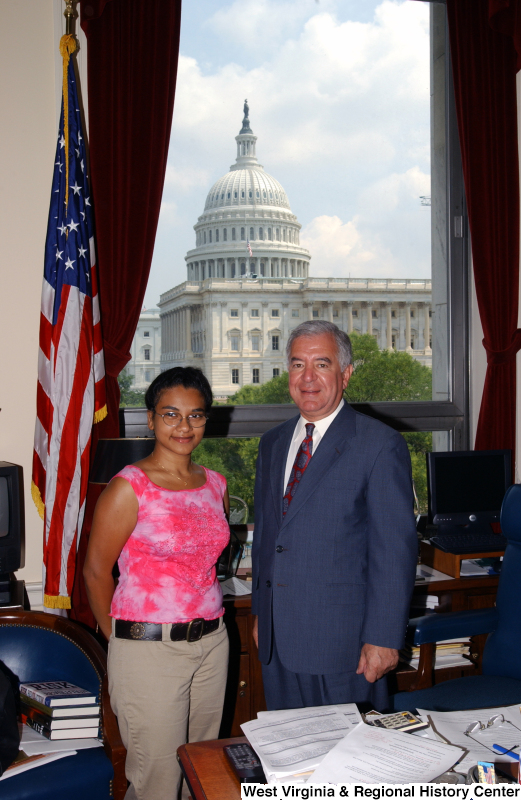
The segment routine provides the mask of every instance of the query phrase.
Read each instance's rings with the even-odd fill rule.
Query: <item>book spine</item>
[[[51,739],[51,732],[50,728],[37,722],[30,717],[23,713],[22,712],[21,717],[22,722],[40,734],[49,739]]]
[[[35,700],[43,705],[50,706],[52,697],[46,695],[33,689],[27,687],[22,685],[20,689],[21,694],[25,694],[28,697]]]
[[[51,730],[53,727],[53,718],[39,711],[22,701],[21,704],[21,711],[26,717],[31,719],[41,725],[45,728]]]
[[[29,708],[33,708],[41,713],[46,715],[50,718],[54,717],[53,716],[53,709],[41,703],[30,697],[26,693],[21,693],[21,703]]]

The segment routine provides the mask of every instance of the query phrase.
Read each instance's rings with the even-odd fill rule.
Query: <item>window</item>
[[[278,377],[280,374],[280,369],[278,368],[273,368],[273,377]]]
[[[147,383],[150,383],[152,379],[151,371],[149,370],[145,370],[144,373],[144,378]]]
[[[203,239],[205,245],[206,243],[206,231],[203,231]]]
[[[250,232],[249,237],[250,241],[254,240],[254,228],[252,227],[250,227]]]
[[[293,308],[292,311],[292,317],[294,318],[298,318],[300,315],[300,310],[297,308]]]
[[[149,348],[145,348],[144,351],[144,360],[149,361],[150,361],[150,350]]]
[[[379,316],[378,315],[377,310],[375,310],[373,309],[371,313],[372,313],[372,318],[375,319]]]
[[[283,232],[283,240],[285,243],[286,239],[286,230],[284,227]]]
[[[230,312],[230,316],[233,317],[237,317],[239,316],[239,312],[238,309],[231,309]]]
[[[263,227],[259,227],[259,240],[263,240],[264,238]]]
[[[410,311],[410,317],[413,318],[415,317],[415,311],[416,310],[412,309]]]
[[[235,241],[236,239],[236,229],[232,227],[231,234],[232,241]]]
[[[274,335],[270,338],[272,338],[272,350],[274,351],[278,351],[279,349],[279,337],[278,335]]]
[[[233,369],[231,370],[232,376],[232,384],[239,384],[239,369]]]
[[[260,382],[260,369],[258,368],[253,368],[252,373],[252,383],[255,384],[259,384]]]
[[[144,337],[150,337],[150,332],[148,331],[144,331],[143,334]]]
[[[251,336],[251,349],[254,351],[259,352],[260,350],[260,339],[259,335],[255,334]]]
[[[251,311],[251,317],[259,317],[259,309],[257,308],[252,308]]]
[[[243,189],[241,193],[241,198],[244,199],[245,197],[245,193]]]
[[[231,198],[231,194],[229,191],[227,194],[227,199],[229,200]]]
[[[333,310],[333,316],[334,318],[338,318],[339,314],[338,310],[339,309],[335,308]]]
[[[212,233],[211,229],[208,233],[209,239],[209,243],[212,243]]]
[[[268,240],[272,241],[272,229],[270,226],[268,229]]]
[[[215,232],[215,241],[218,242],[219,242],[219,232],[218,228]]]
[[[395,310],[391,310],[391,316],[392,318],[396,318],[396,312]]]
[[[395,349],[396,347],[396,337],[393,333],[392,338],[392,348]]]
[[[274,307],[271,311],[271,316],[274,317],[279,317],[279,309],[275,308]]]
[[[223,230],[223,241],[227,241],[227,230],[225,227]]]
[[[234,334],[230,336],[230,349],[233,351],[239,351],[239,336]]]
[[[278,228],[276,228],[276,240],[279,241],[280,241],[280,229]]]
[[[243,227],[241,227],[241,241],[245,241],[245,228]]]
[[[241,275],[245,275],[246,273],[246,264],[245,262],[241,262]]]
[[[358,316],[358,311],[357,309],[353,309],[352,314],[353,317],[357,318]]]
[[[319,317],[319,310],[317,309],[313,309],[312,312],[312,316],[314,319]]]

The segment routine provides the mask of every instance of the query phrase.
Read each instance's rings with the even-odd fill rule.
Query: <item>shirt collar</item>
[[[323,436],[335,418],[344,406],[345,402],[344,398],[341,398],[340,402],[334,412],[322,419],[314,423],[315,427],[314,433],[318,432],[321,438]],[[309,421],[301,415],[294,432],[293,441],[302,437],[306,425]]]

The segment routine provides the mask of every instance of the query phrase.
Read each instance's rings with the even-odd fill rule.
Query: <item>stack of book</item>
[[[436,643],[435,660],[435,669],[465,666],[469,666],[470,644],[470,637],[460,639],[445,640]],[[414,669],[418,669],[419,661],[420,647],[412,646],[407,646],[400,651],[399,657],[401,661],[406,663]]]
[[[49,739],[57,740],[98,737],[100,708],[95,696],[80,687],[65,681],[47,681],[49,682],[20,683],[21,715],[22,722]]]

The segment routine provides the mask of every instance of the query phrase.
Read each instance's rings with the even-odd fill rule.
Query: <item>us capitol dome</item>
[[[211,383],[216,400],[224,401],[243,385],[264,383],[286,371],[285,348],[290,332],[304,320],[325,319],[334,322],[344,331],[371,334],[380,348],[406,350],[423,363],[431,364],[430,329],[431,280],[309,277],[310,252],[299,243],[301,225],[291,210],[286,192],[277,180],[265,172],[256,155],[256,138],[250,126],[249,109],[246,101],[241,129],[236,138],[238,157],[227,173],[214,184],[207,195],[203,212],[195,225],[195,247],[186,254],[187,280],[162,294],[158,303],[161,328],[161,362],[152,365],[151,328],[149,319],[144,319],[142,337],[136,346],[135,367],[136,386],[149,384],[149,375],[177,366],[193,365],[201,368]]]
[[[256,156],[256,137],[250,127],[249,108],[245,100],[242,127],[236,138],[237,146],[236,163],[231,166],[229,171],[213,185],[207,196],[203,212],[194,228],[196,235],[196,248],[187,252],[187,280],[204,280],[210,277],[232,279],[247,276],[258,278],[280,277],[307,278],[309,273],[310,252],[299,245],[300,224],[291,210],[287,195],[280,183],[265,171]]]

